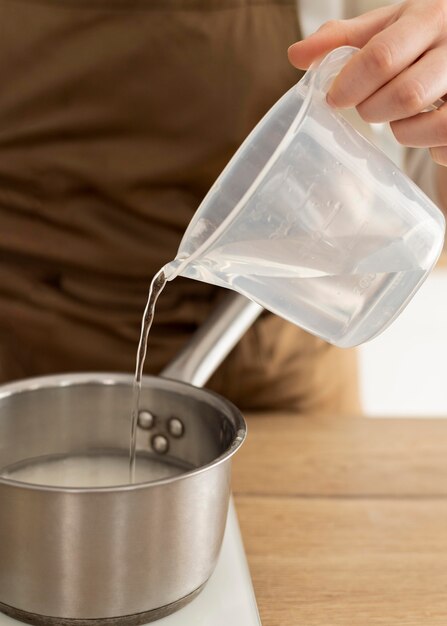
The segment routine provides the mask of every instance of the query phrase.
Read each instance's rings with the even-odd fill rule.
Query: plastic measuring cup
[[[384,330],[400,313],[434,266],[442,249],[445,225],[443,214],[412,181],[386,156],[356,131],[341,115],[326,103],[326,93],[332,81],[350,57],[357,52],[357,48],[343,47],[332,51],[320,64],[312,66],[299,83],[289,90],[264,117],[244,142],[203,200],[184,235],[176,259],[164,268],[169,281],[178,274],[238,291],[271,311],[338,346],[347,347],[365,342]]]

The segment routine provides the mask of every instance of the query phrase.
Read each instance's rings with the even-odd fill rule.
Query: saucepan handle
[[[217,307],[206,321],[197,331],[179,354],[160,374],[163,377],[182,381],[201,387],[205,384],[221,363],[257,318],[263,310],[261,306],[236,293],[230,292]]]

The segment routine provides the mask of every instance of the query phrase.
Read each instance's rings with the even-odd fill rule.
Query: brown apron
[[[181,236],[204,194],[245,136],[275,100],[299,78],[285,57],[288,45],[299,38],[295,0],[0,0],[0,380],[65,371],[88,370],[133,371],[140,321],[151,275],[175,255]],[[354,353],[338,350],[274,316],[266,313],[236,348],[209,384],[244,408],[293,408],[305,412],[356,410],[358,404]],[[146,373],[158,373],[207,315],[222,291],[214,287],[180,278],[169,284],[160,299],[147,357]]]

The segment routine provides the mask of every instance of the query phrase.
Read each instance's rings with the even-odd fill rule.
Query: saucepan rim
[[[33,491],[44,492],[91,494],[138,491],[175,483],[192,478],[208,471],[228,461],[242,445],[247,435],[247,426],[245,420],[237,407],[223,396],[213,391],[175,380],[156,376],[143,376],[142,387],[149,383],[155,383],[158,389],[165,387],[167,391],[176,389],[207,399],[214,399],[226,412],[230,412],[235,422],[235,434],[228,449],[209,463],[171,477],[152,481],[103,487],[63,487],[28,483],[0,476],[0,484]],[[134,377],[130,374],[110,372],[80,372],[27,378],[0,386],[0,400],[23,393],[42,389],[86,385],[133,385]]]

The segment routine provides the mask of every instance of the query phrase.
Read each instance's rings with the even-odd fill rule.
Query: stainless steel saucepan
[[[36,459],[102,452],[128,454],[132,377],[118,374],[71,374],[30,379],[0,387],[0,476],[0,539],[0,611],[27,623],[43,625],[103,626],[144,624],[174,612],[198,594],[214,570],[222,542],[229,500],[231,459],[246,437],[246,425],[238,409],[224,398],[200,388],[262,310],[259,306],[232,293],[171,366],[159,377],[144,377],[138,433],[138,452],[187,469],[175,476],[152,482],[97,488],[51,487],[17,481],[8,469]]]

